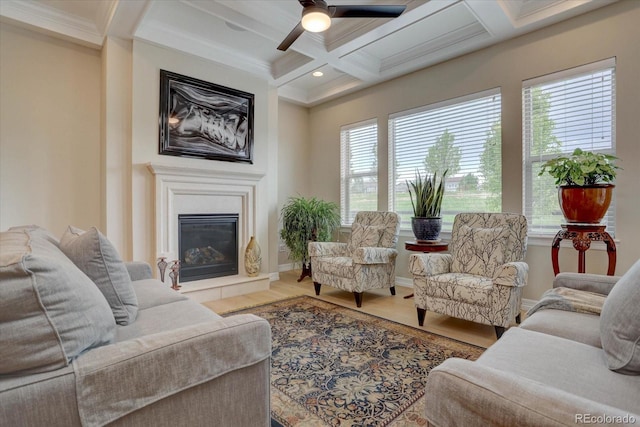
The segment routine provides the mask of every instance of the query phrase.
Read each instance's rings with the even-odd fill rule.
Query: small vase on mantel
[[[254,277],[258,276],[260,270],[261,262],[261,249],[256,240],[254,236],[251,236],[250,240],[246,248],[245,253],[245,269],[249,277]]]

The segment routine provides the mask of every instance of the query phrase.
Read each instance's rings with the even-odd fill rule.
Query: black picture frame
[[[177,156],[200,158],[225,161],[253,163],[254,94],[249,93],[160,69],[160,111],[159,154]]]

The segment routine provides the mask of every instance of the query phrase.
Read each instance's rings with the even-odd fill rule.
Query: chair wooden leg
[[[423,326],[426,313],[426,310],[421,308],[417,307],[417,311],[418,319],[419,326]]]
[[[395,296],[396,294],[395,286],[391,286],[393,287],[390,287],[390,291],[392,296]]]
[[[515,319],[516,323],[519,324],[521,323],[521,315],[519,312]]]
[[[499,326],[494,326],[495,331],[496,333],[497,339],[500,339],[502,335],[503,335],[507,328]]]
[[[315,282],[314,283],[315,292],[316,296],[319,296],[320,294],[321,283]]]
[[[355,299],[357,307],[361,307],[362,305],[362,301],[363,293],[361,292],[353,292]]]

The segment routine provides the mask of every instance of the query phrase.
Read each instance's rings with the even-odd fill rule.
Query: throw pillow
[[[97,286],[108,301],[116,321],[119,325],[127,325],[136,320],[138,309],[138,301],[125,265],[116,249],[107,238],[94,227],[85,232],[70,225],[60,240],[60,248]]]
[[[461,225],[458,229],[456,238],[456,242],[453,249],[453,260],[451,270],[452,272],[463,273],[488,277],[493,277],[497,268],[504,264],[506,248],[509,236],[509,229],[505,227],[487,228],[474,228],[467,225]]]
[[[640,315],[638,315],[638,307],[640,307],[640,259],[616,283],[605,300],[600,317],[600,327],[602,347],[605,353],[608,366],[611,370],[625,374],[640,375]]]
[[[375,226],[367,226],[354,222],[352,226],[350,239],[348,247],[349,253],[352,254],[358,247],[378,247],[385,227]]]
[[[87,349],[110,343],[114,336],[115,322],[106,300],[89,278],[76,267],[62,252],[46,230],[32,226],[14,228],[0,234],[0,354],[0,374],[44,372],[62,368]]]

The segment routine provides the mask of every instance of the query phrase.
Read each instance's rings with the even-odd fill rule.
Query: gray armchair
[[[463,213],[455,216],[449,254],[429,253],[410,255],[409,266],[413,278],[414,292],[419,324],[423,327],[426,310],[462,319],[494,326],[498,339],[513,320],[520,322],[521,288],[527,284],[528,266],[524,261],[527,242],[527,223],[524,215],[508,213]]]
[[[361,307],[363,292],[368,289],[389,288],[392,295],[395,295],[395,263],[397,255],[396,245],[398,237],[400,224],[400,218],[395,212],[358,212],[352,226],[349,243],[325,242],[309,242],[309,248],[312,276],[314,283],[316,295],[320,294],[321,283],[344,290],[353,292],[357,307]]]

